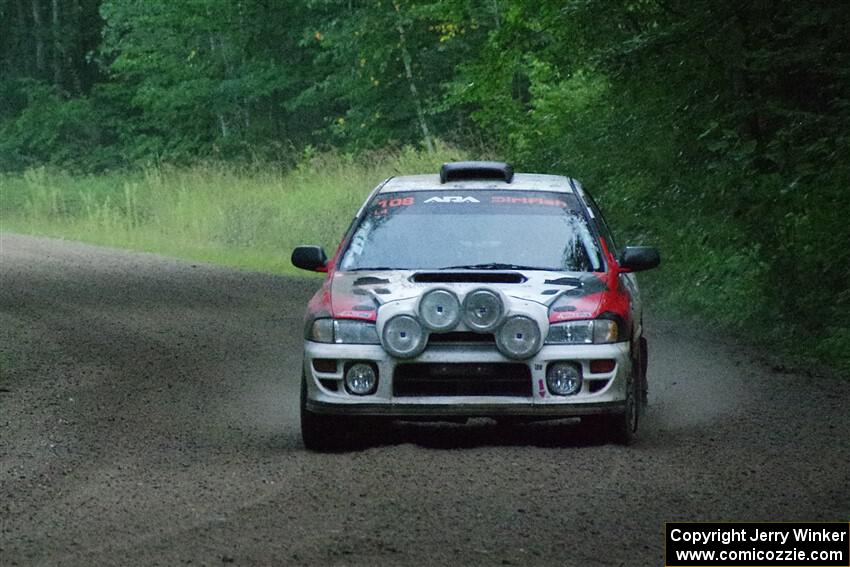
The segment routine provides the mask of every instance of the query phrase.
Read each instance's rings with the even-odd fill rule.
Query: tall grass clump
[[[441,163],[463,158],[459,152],[443,145],[434,155],[409,148],[357,156],[335,153],[307,153],[296,167],[288,171],[257,165],[242,167],[213,163],[190,167],[152,166],[138,171],[108,173],[95,176],[81,176],[39,168],[16,175],[0,175],[0,230],[73,239],[111,246],[135,249],[244,268],[282,273],[293,272],[288,259],[291,249],[302,243],[321,244],[331,254],[360,205],[374,186],[389,175],[437,171]]]

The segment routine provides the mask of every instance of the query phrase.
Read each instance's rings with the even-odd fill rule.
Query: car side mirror
[[[326,271],[326,267],[328,259],[324,250],[321,246],[306,245],[296,247],[291,254],[291,263],[298,268],[311,271]]]
[[[629,246],[624,248],[619,257],[618,262],[621,268],[634,272],[648,270],[657,267],[660,263],[660,253],[656,248],[645,246]]]

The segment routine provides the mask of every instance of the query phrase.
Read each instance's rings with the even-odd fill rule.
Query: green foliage
[[[767,340],[784,341],[807,352],[847,362],[850,309],[850,192],[850,42],[850,3],[744,2],[729,0],[543,0],[283,0],[279,2],[196,0],[75,0],[78,11],[67,11],[62,3],[31,0],[31,7],[0,1],[0,168],[18,171],[43,164],[85,171],[133,165],[169,172],[165,164],[189,164],[211,159],[240,164],[296,164],[305,150],[359,152],[408,146],[427,148],[436,139],[513,161],[518,168],[569,174],[584,181],[623,232],[623,240],[658,244],[665,254],[664,268],[645,279],[664,306],[727,325],[756,330]],[[210,201],[187,200],[221,225],[214,231],[181,234],[186,241],[248,248],[281,217],[255,218],[248,208],[216,213],[213,198],[231,202],[224,192],[211,192]],[[54,200],[45,192],[31,206],[51,218],[68,208],[90,206],[88,214],[121,233],[126,197]],[[311,225],[286,218],[308,234]],[[161,199],[177,209],[184,205],[162,195]],[[269,211],[264,202],[255,201],[256,211]],[[115,210],[122,223],[109,225]]]
[[[321,146],[329,142],[354,150],[381,147],[389,145],[425,143],[422,127],[423,121],[433,136],[445,139],[458,139],[471,124],[462,110],[443,103],[442,89],[452,78],[454,69],[473,54],[477,43],[483,39],[483,32],[473,3],[456,0],[352,2],[336,0],[314,0],[311,4],[312,27],[305,30],[301,46],[314,56],[314,75],[318,80],[291,102],[293,110],[321,108],[325,114],[320,135],[330,137],[319,142]]]
[[[101,10],[105,23],[102,52],[109,62],[110,78],[121,88],[125,107],[134,117],[128,123],[124,138],[134,157],[155,156],[174,161],[213,155],[226,158],[249,153],[261,142],[287,133],[277,125],[280,106],[297,83],[297,78],[281,70],[283,61],[288,61],[295,70],[299,59],[291,35],[293,24],[298,25],[299,2],[278,3],[279,12],[270,14],[257,2],[232,4],[203,0],[184,2],[110,0],[102,3]],[[135,139],[145,140],[141,148],[132,147]],[[280,29],[273,26],[276,22],[284,22]],[[256,38],[258,31],[269,35]]]
[[[650,1],[611,3],[588,0],[557,7],[555,3],[512,1],[499,27],[489,34],[477,57],[464,63],[447,94],[452,103],[473,106],[472,116],[509,157],[526,169],[555,171],[578,176],[597,195],[629,241],[658,243],[665,255],[664,268],[647,279],[664,305],[726,325],[756,330],[762,338],[783,343],[798,352],[812,352],[848,363],[849,345],[830,349],[844,339],[850,312],[846,290],[850,289],[850,226],[844,218],[850,210],[850,196],[845,189],[850,166],[838,156],[848,155],[850,83],[847,72],[850,49],[840,32],[850,21],[850,8],[843,3],[813,9],[789,2],[765,3]]]
[[[26,97],[27,103],[23,110],[12,119],[0,123],[0,169],[15,169],[41,164],[47,164],[74,169],[79,166],[97,168],[103,152],[101,141],[102,132],[98,112],[90,98],[82,97],[66,99],[59,94],[54,86],[30,79],[21,79],[8,91],[11,96],[21,94]]]

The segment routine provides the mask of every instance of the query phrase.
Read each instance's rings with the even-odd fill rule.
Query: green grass
[[[288,171],[265,167],[235,168],[229,165],[211,164],[186,168],[159,166],[135,172],[118,172],[92,176],[75,176],[42,168],[30,170],[21,175],[0,175],[0,230],[65,238],[118,247],[153,252],[176,257],[275,273],[297,273],[288,261],[292,249],[299,244],[321,244],[331,254],[357,210],[373,187],[387,177],[403,173],[437,171],[441,163],[464,157],[451,148],[442,147],[433,155],[411,149],[353,157],[335,154],[306,157],[298,168]]]

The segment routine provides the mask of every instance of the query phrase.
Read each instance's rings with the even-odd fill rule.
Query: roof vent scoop
[[[472,180],[499,180],[510,184],[514,175],[513,167],[509,164],[504,162],[486,161],[465,161],[463,162],[452,162],[443,164],[440,171],[440,180],[443,184],[451,181]]]

